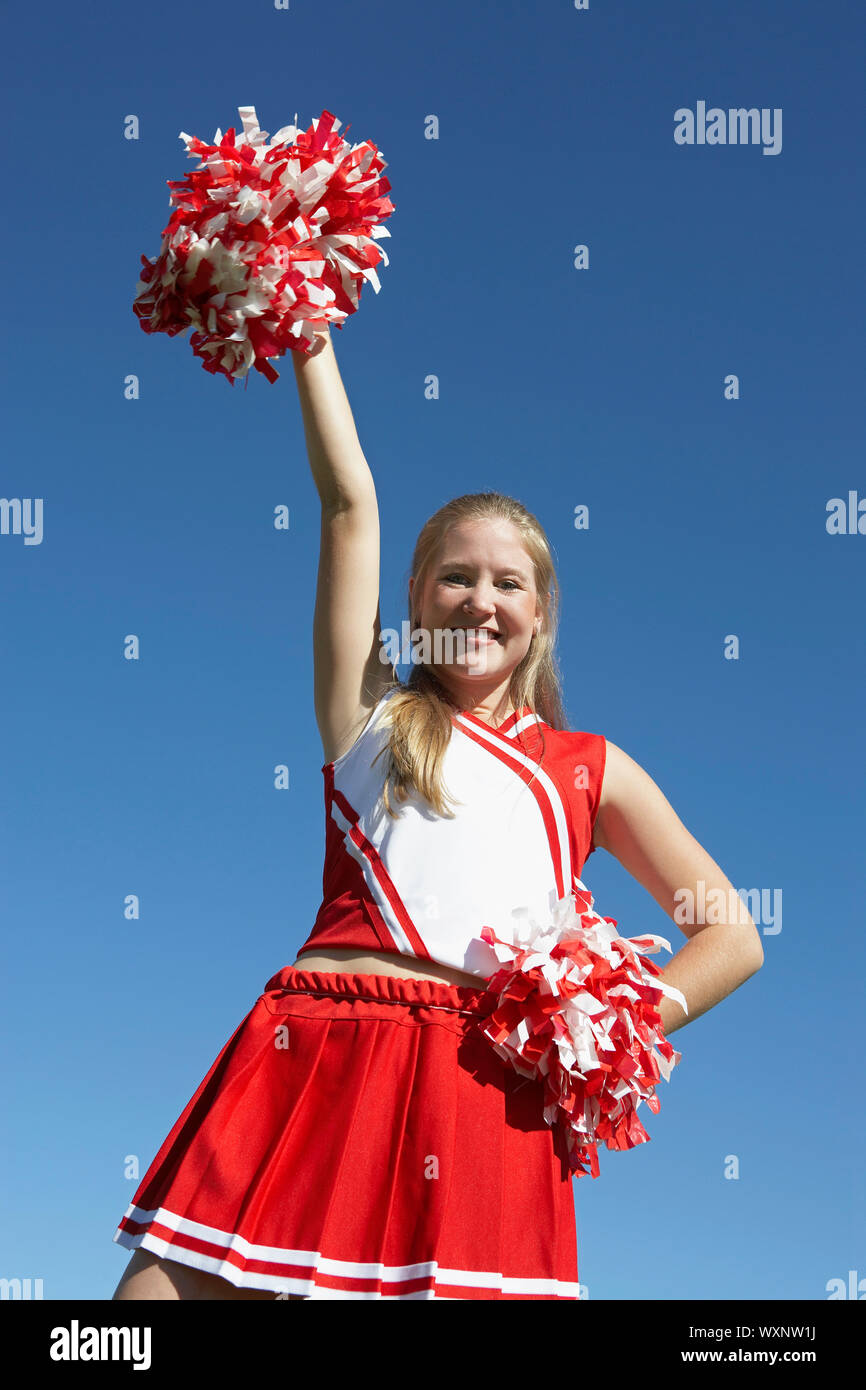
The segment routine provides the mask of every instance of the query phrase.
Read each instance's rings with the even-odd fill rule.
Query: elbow
[[[760,970],[764,962],[764,953],[760,931],[750,915],[744,924],[746,929],[746,938],[742,945],[743,968],[747,971],[743,979],[747,979]]]
[[[756,930],[749,950],[746,954],[745,961],[747,972],[744,978],[747,979],[758,972],[762,967],[764,962],[764,952],[760,937]]]
[[[764,961],[764,952],[760,934],[754,922],[750,919],[748,924],[741,924],[741,935],[737,945],[737,958],[742,975],[741,984],[750,978],[762,968]]]

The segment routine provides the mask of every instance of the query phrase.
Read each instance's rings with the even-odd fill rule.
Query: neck
[[[494,687],[484,687],[483,683],[475,680],[463,681],[449,673],[445,677],[437,670],[436,675],[445,695],[459,711],[467,711],[493,724],[501,724],[515,709],[510,694],[510,680],[507,679]]]

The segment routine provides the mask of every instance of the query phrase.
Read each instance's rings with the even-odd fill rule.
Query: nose
[[[467,592],[462,606],[468,612],[474,615],[490,616],[495,610],[495,592],[491,586],[480,581]]]

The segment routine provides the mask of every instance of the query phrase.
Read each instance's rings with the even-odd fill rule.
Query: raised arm
[[[315,356],[292,352],[310,466],[321,503],[321,536],[314,624],[314,693],[315,711],[326,762],[333,761],[352,746],[385,688],[394,681],[392,669],[380,660],[380,615],[379,592],[380,538],[377,499],[372,475],[360,445],[349,403],[342,383],[329,330],[323,330]]]

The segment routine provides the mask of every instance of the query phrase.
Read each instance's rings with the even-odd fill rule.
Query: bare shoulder
[[[641,774],[648,775],[638,762],[613,741],[605,737],[604,775],[600,803],[600,808],[615,799],[629,783]]]
[[[605,738],[605,756],[603,780],[594,834],[594,843],[612,853],[607,832],[617,816],[633,820],[640,819],[642,815],[657,814],[664,806],[673,815],[673,810],[660,788],[643,766],[612,740]]]

